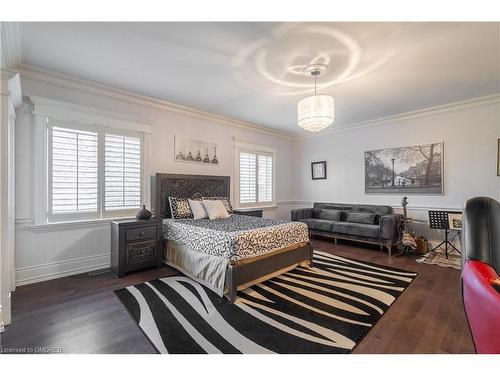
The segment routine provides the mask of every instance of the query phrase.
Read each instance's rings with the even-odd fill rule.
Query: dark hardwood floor
[[[82,274],[20,287],[13,294],[13,321],[0,336],[0,343],[3,348],[23,348],[57,347],[64,353],[155,353],[154,349],[130,317],[128,313],[115,296],[112,290],[177,273],[170,266],[133,273],[119,280],[108,272],[92,276]],[[356,347],[353,353],[474,353],[474,348],[462,306],[459,287],[460,271],[431,265],[416,263],[414,257],[389,257],[377,249],[344,243],[335,246],[331,241],[313,239],[315,249],[331,252],[340,255],[418,272],[419,276],[391,307],[376,325]]]

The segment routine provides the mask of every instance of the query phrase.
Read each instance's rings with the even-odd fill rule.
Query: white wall
[[[425,196],[421,195],[408,195],[409,207],[409,216],[426,220],[429,208],[453,210],[461,210],[466,200],[474,196],[489,196],[500,200],[500,177],[496,176],[497,141],[500,136],[500,102],[496,102],[486,101],[468,105],[451,106],[437,111],[430,110],[417,116],[404,116],[385,122],[377,122],[367,126],[305,138],[295,143],[294,150],[294,159],[297,170],[295,178],[297,186],[295,199],[302,202],[302,206],[309,206],[314,201],[349,203],[381,204],[399,206],[402,195],[378,194],[364,194],[364,152],[370,150],[430,143],[435,142],[444,142],[444,195]],[[310,162],[327,160],[327,180],[311,180]],[[426,230],[426,225],[416,225],[416,231],[435,239],[441,238],[439,232]]]
[[[194,174],[221,175],[233,176],[233,136],[246,142],[270,146],[277,149],[276,171],[276,200],[279,208],[265,211],[264,215],[268,217],[289,217],[293,196],[292,154],[293,142],[287,138],[227,125],[149,106],[136,104],[75,89],[65,88],[21,76],[24,97],[33,95],[88,106],[104,110],[134,115],[156,121],[151,137],[151,149],[150,172]],[[68,225],[58,228],[34,228],[29,225],[33,223],[34,211],[34,193],[38,186],[34,178],[33,168],[34,162],[33,118],[30,105],[25,104],[18,114],[16,146],[16,273],[18,285],[101,268],[109,267],[110,257],[110,234],[109,223],[91,223],[83,225]],[[208,166],[174,162],[174,135],[185,136],[219,143],[219,166]],[[234,191],[233,180],[230,193]]]

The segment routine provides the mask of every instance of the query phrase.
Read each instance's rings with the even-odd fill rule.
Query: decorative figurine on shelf
[[[150,219],[152,215],[151,211],[147,210],[145,206],[146,205],[143,205],[141,210],[137,212],[136,217],[136,219],[141,220],[148,220]]]
[[[198,149],[197,157],[196,155],[196,160],[194,161],[198,162],[202,162],[201,153]]]

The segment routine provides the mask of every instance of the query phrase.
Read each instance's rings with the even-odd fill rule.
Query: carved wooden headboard
[[[224,176],[191,175],[179,174],[172,174],[156,173],[156,202],[155,209],[156,215],[163,217],[167,217],[169,212],[168,201],[168,197],[192,198],[211,197],[219,196],[222,197],[230,197],[230,176]]]

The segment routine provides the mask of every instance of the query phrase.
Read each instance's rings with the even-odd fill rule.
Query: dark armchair
[[[500,353],[500,220],[500,203],[493,199],[484,197],[476,197],[467,201],[463,212],[462,245],[462,289],[464,306],[471,330],[477,353]]]

